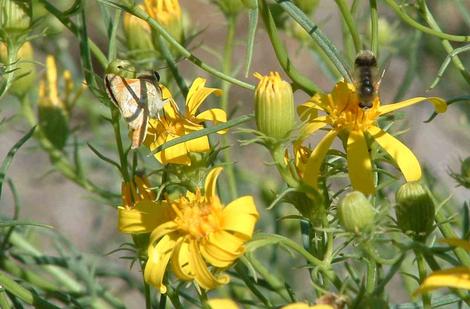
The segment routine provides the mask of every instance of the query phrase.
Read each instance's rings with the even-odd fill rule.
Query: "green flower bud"
[[[257,0],[241,0],[244,6],[249,9],[255,9],[257,6]]]
[[[12,78],[13,82],[10,86],[9,91],[14,95],[21,98],[31,90],[36,80],[36,70],[34,62],[34,52],[30,42],[25,42],[19,49],[16,55],[16,64],[13,65],[9,64],[7,46],[3,43],[0,42],[0,62],[6,66],[13,76]]]
[[[125,78],[135,78],[136,76],[136,71],[134,66],[128,61],[127,60],[115,59],[109,63],[105,71],[105,72],[109,74],[113,74],[121,76]]]
[[[270,137],[278,139],[285,138],[293,128],[295,123],[295,113],[293,92],[289,83],[281,79],[280,74],[276,72],[272,72],[266,76],[256,73],[255,76],[260,80],[255,90],[255,112],[257,127],[259,131]]]
[[[452,172],[450,174],[459,184],[460,185],[468,189],[470,189],[470,157],[468,157],[462,162],[461,163],[461,172],[460,174]]]
[[[126,12],[123,18],[123,26],[124,32],[126,39],[127,46],[132,55],[133,58],[140,59],[145,58],[149,58],[153,53],[154,48],[152,42],[151,29],[147,22],[133,15]],[[144,9],[142,5],[138,5],[142,9]]]
[[[66,99],[61,98],[59,89],[56,63],[53,56],[49,55],[46,60],[46,69],[44,78],[40,80],[39,85],[38,112],[39,124],[42,131],[51,143],[58,149],[63,149],[69,135],[69,123]],[[66,79],[71,79],[70,73],[65,73]],[[69,92],[66,89],[64,93]]]
[[[396,202],[397,204],[395,208],[398,226],[405,233],[417,240],[422,240],[426,238],[433,229],[433,224],[435,216],[435,207],[431,198],[425,188],[415,181],[403,184],[396,193]]]
[[[339,221],[343,228],[347,231],[356,233],[368,231],[370,230],[374,223],[375,211],[369,200],[364,196],[364,194],[358,191],[354,191],[347,194],[341,201],[338,206],[337,212]]]
[[[295,5],[298,7],[307,14],[308,14],[312,13],[317,6],[319,2],[319,0],[294,0]]]
[[[4,36],[5,34],[11,37],[15,37],[22,34],[29,32],[31,25],[31,5],[30,1],[12,0],[0,0],[0,39],[6,40]]]

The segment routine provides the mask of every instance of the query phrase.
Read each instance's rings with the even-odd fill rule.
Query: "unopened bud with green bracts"
[[[402,185],[396,193],[396,202],[397,204],[395,208],[398,227],[405,233],[417,240],[423,240],[432,232],[435,215],[435,206],[428,192],[423,186],[416,182],[409,182]]]
[[[291,85],[287,82],[281,79],[279,73],[275,72],[271,72],[265,76],[255,72],[255,76],[260,80],[255,90],[255,112],[256,122],[258,130],[267,136],[277,139],[281,139],[287,137],[290,132],[293,128],[295,124],[295,117],[294,98]]]
[[[14,39],[29,32],[31,27],[31,18],[32,14],[31,1],[11,0],[0,0],[0,41],[5,41],[8,39]]]
[[[341,225],[346,231],[357,233],[370,231],[374,224],[375,216],[375,212],[374,208],[368,199],[364,195],[364,194],[358,191],[354,191],[345,195],[345,196],[338,205],[337,212],[338,218]]]

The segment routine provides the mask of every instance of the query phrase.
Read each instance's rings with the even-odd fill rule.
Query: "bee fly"
[[[380,83],[382,76],[378,77],[378,71],[377,60],[375,56],[372,52],[368,50],[360,51],[355,60],[354,81],[357,93],[359,100],[359,106],[363,109],[367,109],[372,107],[374,99],[377,97]]]

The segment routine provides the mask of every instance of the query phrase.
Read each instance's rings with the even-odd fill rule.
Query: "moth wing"
[[[131,127],[132,129],[132,134],[131,141],[132,139],[131,149],[135,149],[139,147],[143,142],[145,139],[147,133],[148,121],[148,112],[144,111],[141,116],[142,116],[139,123],[135,122],[135,127]]]
[[[146,90],[144,91],[145,95],[141,98],[146,98],[145,103],[148,109],[150,117],[156,118],[163,108],[163,105],[167,102],[163,98],[162,90],[161,89],[157,82],[151,82],[148,80],[143,80],[142,86]]]

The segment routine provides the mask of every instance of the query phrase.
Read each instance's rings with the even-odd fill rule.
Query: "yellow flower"
[[[237,309],[239,308],[235,302],[230,299],[219,298],[215,298],[207,301],[207,303],[211,309]]]
[[[470,290],[470,268],[466,267],[456,267],[446,270],[436,271],[432,273],[422,282],[420,286],[413,294],[413,296],[431,291],[440,288],[445,287],[462,289],[466,289]],[[468,251],[470,251],[470,242],[466,240],[458,239],[446,239],[442,241],[452,246],[455,246],[463,248]]]
[[[151,33],[151,29],[147,22],[129,13],[125,12],[123,19],[123,28],[126,39],[127,46],[129,50],[135,58],[149,57],[152,56],[153,47]],[[143,9],[143,5],[138,5],[139,8]]]
[[[145,0],[144,2],[145,8],[148,14],[159,23],[177,40],[181,42],[183,37],[182,13],[180,5],[178,0]]]
[[[228,267],[239,257],[244,253],[244,243],[252,237],[255,224],[259,216],[252,196],[243,196],[233,201],[224,208],[216,193],[216,180],[223,168],[215,168],[209,172],[205,182],[204,195],[198,190],[194,193],[188,191],[185,195],[176,200],[167,200],[163,202],[156,202],[149,198],[143,199],[135,204],[133,208],[125,207],[119,207],[119,227],[122,232],[129,233],[151,233],[148,251],[148,258],[144,272],[145,281],[156,287],[162,293],[166,293],[166,288],[163,282],[163,277],[170,259],[173,271],[180,280],[195,280],[199,286],[205,289],[211,289],[228,282],[230,278],[214,269],[214,273],[209,270],[207,263],[218,269]]]
[[[300,134],[300,141],[328,125],[332,128],[323,138],[312,152],[304,168],[304,182],[316,188],[322,162],[335,137],[339,134],[347,134],[347,144],[346,148],[348,169],[353,189],[371,195],[375,190],[372,171],[372,164],[369,154],[366,138],[366,134],[373,138],[395,161],[407,181],[415,181],[421,179],[421,169],[418,161],[411,150],[394,137],[376,126],[378,117],[396,110],[424,101],[429,101],[434,105],[437,112],[445,112],[447,105],[443,99],[435,97],[428,98],[424,97],[417,97],[393,104],[381,105],[378,97],[374,100],[371,108],[363,109],[359,107],[359,101],[354,85],[344,82],[339,82],[330,94],[317,94],[308,102],[300,106],[298,110],[300,116],[306,123]],[[322,111],[326,114],[317,116],[317,111]]]
[[[45,135],[49,140],[58,150],[64,147],[69,134],[68,122],[68,118],[70,110],[74,105],[86,87],[85,85],[81,85],[81,87],[76,90],[70,71],[65,70],[61,78],[58,77],[56,62],[52,55],[48,55],[46,59],[46,70],[43,77],[39,82],[39,97],[38,101],[39,119],[39,123],[42,130]],[[62,81],[63,85],[62,89],[59,89],[59,81]]]
[[[204,87],[206,80],[202,78],[197,78],[193,83],[189,90],[186,100],[186,110],[184,115],[180,113],[176,104],[173,100],[169,100],[169,104],[164,105],[164,115],[158,119],[150,119],[146,139],[144,142],[152,151],[164,143],[179,137],[204,128],[203,122],[208,121],[212,121],[216,124],[222,122],[226,122],[227,118],[226,113],[221,109],[216,108],[207,110],[201,113],[196,115],[197,110],[207,97],[211,94],[221,95],[222,91],[220,89]],[[176,164],[190,164],[191,162],[188,152],[208,152],[210,149],[209,141],[207,136],[203,136],[168,148],[155,154],[156,159],[163,164],[171,163]],[[168,98],[169,92],[163,91],[164,98]],[[217,133],[223,134],[226,131],[221,131]]]

